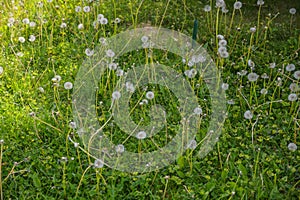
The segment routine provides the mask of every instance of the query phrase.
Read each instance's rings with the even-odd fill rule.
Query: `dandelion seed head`
[[[108,68],[111,70],[116,70],[118,66],[117,63],[112,63],[114,62],[110,63],[109,62]]]
[[[146,98],[150,100],[154,98],[154,93],[152,91],[148,91],[146,94]]]
[[[196,139],[195,141],[194,139],[190,141],[187,146],[188,149],[193,149],[191,150],[196,149],[197,145]]]
[[[105,25],[109,22],[108,21],[107,18],[103,18],[100,20],[100,24]]]
[[[258,6],[260,6],[264,5],[264,1],[262,0],[258,0],[257,3]]]
[[[262,89],[261,89],[260,93],[264,95],[266,95],[268,92],[268,90],[264,88]]]
[[[69,123],[69,127],[73,129],[77,129],[75,128],[77,127],[75,121],[74,123],[73,121]]]
[[[42,93],[46,92],[45,91],[43,87],[39,87],[38,90]]]
[[[211,6],[207,5],[204,6],[204,11],[206,12],[210,12],[211,10]]]
[[[125,149],[124,145],[120,144],[119,144],[115,147],[115,151],[118,153],[122,153],[126,150]]]
[[[293,93],[292,93],[288,95],[288,100],[291,101],[296,101],[298,98],[297,94]]]
[[[106,56],[111,58],[115,56],[115,53],[110,49],[109,48],[106,52]]]
[[[239,1],[238,1],[234,3],[234,9],[241,9],[242,5],[243,4]]]
[[[256,31],[256,27],[251,27],[250,30],[251,33],[255,33]]]
[[[221,39],[218,44],[223,47],[225,47],[227,45],[227,41],[225,39]]]
[[[63,22],[62,24],[61,22],[60,28],[66,28],[67,26],[67,24]]]
[[[64,88],[67,90],[71,90],[73,88],[73,84],[70,82],[65,82],[64,84]]]
[[[91,9],[90,6],[84,6],[83,9],[83,11],[87,13],[90,12]]]
[[[291,151],[296,151],[297,149],[297,145],[294,143],[289,143],[288,145],[288,149]]]
[[[24,43],[25,42],[25,38],[24,37],[20,37],[18,38],[19,42]]]
[[[291,8],[289,11],[290,14],[295,15],[296,13],[296,9],[295,8]]]
[[[112,94],[113,101],[114,100],[116,100],[120,98],[121,97],[121,93],[118,91],[114,91]]]
[[[255,73],[252,72],[247,75],[249,76],[247,76],[249,81],[252,82],[257,81],[257,80],[259,76],[260,75],[258,75]]]
[[[228,58],[229,57],[229,53],[226,51],[222,52],[220,54],[221,59],[222,58]]]
[[[300,89],[300,87],[295,83],[291,83],[289,87],[289,88],[291,91],[292,92],[298,92]]]
[[[295,65],[293,64],[288,64],[286,67],[286,71],[290,72],[295,70]]]
[[[33,35],[30,35],[28,40],[31,42],[34,42],[36,39],[37,38]]]
[[[229,84],[227,83],[222,83],[222,86],[221,86],[223,90],[228,90],[229,86]]]
[[[146,136],[147,136],[145,131],[141,131],[136,134],[136,138],[141,140],[146,138]]]
[[[75,8],[75,12],[80,12],[81,10],[81,6],[76,6]]]
[[[247,119],[252,119],[253,117],[253,115],[251,111],[249,110],[247,110],[244,114],[244,118]]]
[[[79,30],[81,30],[85,27],[84,26],[83,24],[79,24],[78,27]]]
[[[299,80],[300,78],[300,70],[296,71],[295,71],[293,76],[294,76],[295,79]]]
[[[272,69],[276,67],[276,63],[272,62],[274,63],[270,63],[269,68],[271,68]]]
[[[93,166],[95,167],[93,168],[102,168],[104,166],[104,162],[100,159],[96,159],[94,162]]]
[[[115,18],[114,23],[115,23],[117,24],[121,22],[121,19],[119,18]]]
[[[91,56],[94,54],[94,50],[93,50],[89,48],[88,48],[85,50],[85,54],[90,57]]]
[[[31,21],[27,18],[24,18],[22,21],[22,23],[27,24],[31,23],[29,22]]]
[[[4,71],[3,67],[1,65],[0,67],[0,75],[2,75]]]
[[[195,113],[193,114],[200,115],[203,113],[203,112],[201,108],[202,107],[196,107],[193,112]]]

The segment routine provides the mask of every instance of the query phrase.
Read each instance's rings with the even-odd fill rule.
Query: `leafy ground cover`
[[[294,2],[284,7],[281,2],[248,1],[240,4],[234,1],[189,1],[185,0],[175,1],[102,0],[94,1],[49,0],[45,1],[11,1],[5,0],[1,2],[0,33],[1,50],[0,65],[0,187],[1,199],[221,199],[300,199],[300,167],[299,140],[300,120],[299,116],[300,66],[299,54],[300,44],[299,13],[299,3]],[[73,85],[83,61],[97,52],[93,51],[97,45],[104,45],[108,38],[130,29],[149,26],[161,27],[182,32],[192,38],[195,18],[199,21],[196,41],[204,47],[212,58],[221,74],[223,81],[222,90],[226,92],[226,101],[227,105],[222,133],[212,151],[202,159],[196,156],[207,131],[210,118],[211,100],[206,85],[199,73],[191,73],[194,64],[167,51],[147,49],[126,54],[109,64],[104,76],[100,79],[95,102],[99,123],[104,126],[102,133],[109,137],[114,144],[123,144],[117,149],[139,153],[153,151],[169,142],[179,130],[180,115],[178,110],[179,102],[168,88],[153,84],[138,88],[132,95],[128,106],[131,111],[130,120],[140,125],[148,125],[151,121],[150,112],[151,106],[158,104],[164,107],[166,113],[165,128],[150,139],[143,140],[143,134],[137,136],[140,140],[123,133],[121,129],[115,125],[111,112],[112,98],[118,99],[118,93],[114,90],[119,80],[127,70],[146,63],[160,63],[172,67],[184,76],[198,98],[199,108],[196,112],[201,116],[201,128],[186,152],[171,165],[148,173],[128,173],[112,169],[90,155],[79,136],[77,125],[74,121],[72,107]]]

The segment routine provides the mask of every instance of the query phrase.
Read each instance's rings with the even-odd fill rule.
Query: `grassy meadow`
[[[222,0],[88,0],[1,0],[0,5],[0,154],[0,199],[173,199],[283,199],[296,200],[300,198],[300,57],[300,3],[296,1],[274,1],[250,0],[246,1]],[[164,119],[158,123],[163,128],[156,134],[148,138],[145,132],[140,132],[136,135],[124,132],[117,123],[117,116],[112,114],[112,106],[116,99],[123,98],[116,88],[120,79],[131,69],[146,64],[160,63],[171,67],[184,78],[197,98],[198,107],[191,114],[199,116],[201,122],[196,135],[181,156],[168,166],[145,173],[120,171],[109,167],[103,160],[92,155],[82,138],[82,131],[74,119],[73,96],[75,92],[77,75],[85,60],[97,54],[96,47],[107,45],[108,39],[128,30],[150,26],[164,28],[177,31],[195,39],[209,53],[222,77],[221,90],[226,93],[226,109],[223,115],[224,121],[221,134],[213,148],[206,156],[200,158],[197,153],[209,129],[212,104],[207,86],[208,80],[203,79],[200,72],[194,69],[196,62],[164,50],[147,48],[130,52],[108,62],[95,90],[95,106],[96,120],[101,126],[99,138],[104,136],[110,139],[118,153],[133,152],[140,154],[154,151],[168,144],[178,133],[181,125],[180,102],[169,87],[151,83],[133,88],[126,83],[127,90],[133,90],[127,106],[130,116],[120,113],[125,125],[131,121],[139,127],[151,125],[154,104],[164,108]],[[106,51],[107,57],[113,57],[116,52]]]

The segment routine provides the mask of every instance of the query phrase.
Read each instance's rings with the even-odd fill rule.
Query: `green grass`
[[[95,2],[54,0],[50,3],[45,0],[42,7],[37,7],[37,1],[27,1],[23,4],[18,1],[14,4],[10,1],[4,0],[1,4],[0,31],[0,65],[4,70],[0,75],[0,189],[1,199],[255,199],[300,199],[300,158],[299,147],[300,113],[299,98],[295,101],[289,101],[288,96],[293,93],[299,96],[299,89],[291,91],[290,84],[300,87],[299,80],[294,77],[294,72],[300,70],[299,52],[300,46],[299,11],[299,2],[293,2],[286,8],[281,2],[271,3],[267,1],[260,9],[254,1],[248,1],[232,17],[234,1],[225,1],[229,12],[226,14],[214,7],[215,1],[208,2],[180,0],[176,1],[100,0]],[[87,150],[78,134],[79,130],[69,127],[73,119],[72,100],[74,90],[65,90],[64,85],[65,81],[74,83],[77,73],[86,57],[85,48],[93,49],[100,44],[99,38],[108,38],[129,29],[147,26],[163,27],[181,32],[192,37],[194,19],[199,21],[197,42],[203,45],[212,58],[221,74],[223,81],[229,85],[225,98],[235,104],[227,103],[226,119],[217,143],[209,154],[202,158],[196,156],[201,144],[195,149],[189,149],[172,164],[164,168],[143,174],[122,172],[105,166],[101,168],[93,167],[95,159]],[[162,121],[163,129],[150,139],[139,140],[124,133],[111,117],[111,96],[119,78],[116,71],[106,69],[100,79],[95,103],[98,123],[104,126],[101,132],[115,144],[124,144],[126,151],[141,153],[156,150],[171,141],[176,135],[180,126],[179,102],[170,88],[151,83],[136,89],[127,105],[132,114],[127,119],[144,126],[151,124],[151,106],[158,104],[164,107],[166,114],[166,119]],[[130,52],[118,58],[119,68],[125,71],[146,63],[151,64],[158,62],[167,66],[171,66],[181,75],[189,68],[178,55],[162,50],[142,50],[137,52]],[[185,78],[198,98],[197,100],[203,111],[200,128],[195,138],[199,145],[208,130],[211,113],[211,101],[205,80],[198,74],[193,78]],[[222,58],[218,53],[218,34],[223,35],[227,42],[228,58]],[[257,73],[259,77],[257,81],[249,82],[248,77],[239,75],[244,70]],[[108,20],[108,24],[92,26],[98,15],[103,14]],[[154,91],[155,98],[140,106],[148,90]],[[89,13],[75,11],[75,6],[88,6],[92,9]],[[25,18],[37,23],[33,28],[21,21]],[[248,109],[253,113],[253,118],[249,120],[244,118],[244,114]],[[299,148],[295,151],[290,151],[287,146],[294,142]],[[295,64],[295,70],[290,72],[285,69],[288,64]],[[212,11],[205,13],[203,9],[206,4],[212,5]],[[293,6],[298,10],[294,16],[288,12]],[[254,69],[247,65],[250,59],[256,64]],[[31,43],[28,39],[31,34],[37,39]],[[14,18],[13,26],[8,26],[10,18]],[[51,80],[57,75],[61,77],[60,81]],[[267,89],[268,94],[260,94],[263,88]],[[22,44],[18,37],[24,37],[26,41]],[[256,26],[256,32],[251,33],[250,28]],[[116,18],[120,18],[120,23],[112,23]],[[68,27],[61,28],[62,21],[66,23]],[[277,63],[275,68],[269,67],[272,62]],[[78,30],[80,22],[85,28]]]

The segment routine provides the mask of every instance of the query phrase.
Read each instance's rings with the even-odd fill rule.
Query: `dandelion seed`
[[[239,1],[238,1],[234,3],[234,9],[241,9],[242,5],[243,4]]]
[[[90,10],[90,6],[85,6],[84,8],[83,6],[83,11],[87,13],[90,12],[91,8]]]
[[[79,30],[81,30],[85,27],[84,26],[83,24],[79,24],[78,27]]]
[[[210,12],[211,11],[211,7],[209,5],[205,5],[204,8],[205,13],[206,12]]]
[[[103,18],[100,20],[100,24],[104,25],[108,23],[108,22],[107,18]]]
[[[114,100],[116,100],[120,98],[121,97],[121,93],[118,91],[114,91],[112,94],[113,101]]]
[[[31,42],[34,42],[36,39],[37,38],[33,35],[30,35],[28,40]]]
[[[260,93],[264,95],[266,95],[268,92],[268,90],[264,88],[262,89],[261,89]]]
[[[196,115],[201,115],[203,112],[201,108],[200,107],[196,107],[193,111]]]
[[[223,90],[228,90],[229,86],[229,84],[225,83],[223,83],[221,87],[222,87]]]
[[[111,58],[115,56],[115,53],[110,49],[106,51],[106,56]]]
[[[247,119],[252,119],[253,117],[253,115],[251,111],[249,110],[247,110],[244,114],[244,118]]]
[[[193,60],[189,60],[187,65],[190,67],[194,66],[195,62],[194,64]]]
[[[251,27],[250,30],[251,33],[255,33],[256,31],[256,27]]]
[[[295,8],[291,8],[289,11],[289,13],[293,15],[296,14],[296,9]]]
[[[288,145],[288,149],[291,151],[296,151],[297,149],[297,145],[294,143],[289,143]]]
[[[299,80],[300,78],[300,70],[296,71],[295,71],[293,76],[294,76],[295,79]]]
[[[24,37],[20,37],[18,38],[19,42],[24,43],[25,42],[25,38]]]
[[[262,0],[258,0],[257,3],[258,6],[260,6],[264,5],[264,1]]]
[[[75,121],[74,123],[73,121],[69,123],[69,127],[73,129],[77,129],[75,128],[77,127]]]
[[[152,91],[148,91],[146,94],[146,98],[150,100],[154,98],[154,93]]]
[[[95,167],[93,168],[102,168],[104,166],[104,162],[100,159],[96,159],[94,162],[93,166]]]
[[[110,63],[108,67],[109,67],[110,70],[116,70],[118,66],[116,63]]]
[[[118,144],[115,149],[117,153],[122,153],[126,150],[125,149],[124,145],[120,144]]]
[[[76,6],[75,8],[75,12],[80,12],[81,11],[81,7],[80,6]]]
[[[298,98],[297,94],[293,93],[291,93],[290,95],[289,93],[288,100],[291,101],[296,101]]]
[[[286,66],[286,70],[289,72],[296,70],[295,69],[295,65],[293,64],[289,64]]]
[[[273,69],[274,68],[276,67],[276,63],[270,63],[269,68]]]
[[[0,67],[0,75],[2,75],[4,71],[3,67],[1,65]]]
[[[260,76],[258,75],[257,74],[252,72],[253,73],[249,73],[248,76],[247,75],[249,81],[252,82],[257,81],[258,77]]]
[[[64,83],[64,88],[67,90],[69,90],[73,88],[73,84],[71,82],[68,82]]]
[[[61,22],[60,28],[66,28],[67,26],[67,24],[63,22],[62,24]]]
[[[296,92],[299,91],[300,88],[299,87],[296,83],[291,83],[289,87],[289,88],[292,92]],[[0,72],[0,74],[1,74],[1,73]]]
[[[91,56],[94,54],[94,50],[92,50],[89,48],[88,48],[85,50],[85,54],[90,57]]]
[[[137,133],[136,138],[141,140],[146,138],[146,136],[147,136],[145,131],[141,131]]]
[[[27,24],[31,23],[29,22],[31,21],[27,18],[24,18],[22,21],[22,23]]]
[[[192,150],[196,148],[197,147],[197,143],[196,140],[192,139],[194,140],[191,140],[187,146],[188,149],[192,149]]]

